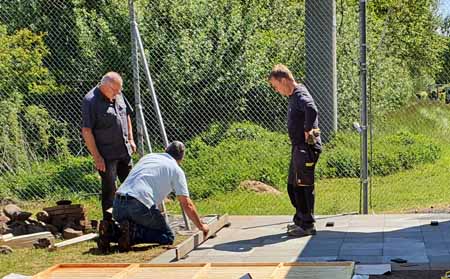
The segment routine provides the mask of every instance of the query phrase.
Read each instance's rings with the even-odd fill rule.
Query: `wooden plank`
[[[284,265],[283,263],[279,263],[277,267],[275,267],[275,268],[271,275],[270,274],[270,278],[280,278],[276,275],[278,274],[280,270]]]
[[[1,242],[3,244],[15,249],[24,248],[33,248],[33,243],[39,239],[47,239],[50,241],[50,245],[54,245],[53,244],[55,240],[54,236],[49,232],[41,232],[39,233],[29,234],[13,237]]]
[[[57,264],[33,276],[32,279],[46,279],[50,277],[51,273],[55,270],[59,269],[60,268],[60,264]]]
[[[246,274],[250,274],[256,279],[265,278],[281,279],[292,278],[315,279],[350,279],[353,273],[354,263],[350,262],[340,263],[334,263],[204,263],[162,264],[104,264],[96,263],[60,264],[35,275],[32,279],[63,278],[112,278],[116,279],[129,278],[151,278],[178,279],[229,278],[239,278]]]
[[[193,279],[198,279],[202,277],[206,277],[207,273],[211,267],[211,263],[208,263],[202,267],[192,278]]]
[[[13,234],[9,233],[9,234],[0,235],[0,243],[1,243],[10,239],[13,238]]]
[[[203,235],[203,232],[199,231],[180,244],[175,248],[176,256],[176,260],[179,260],[185,256],[193,250],[211,236],[215,234],[222,228],[229,223],[227,214],[221,216],[215,221],[209,224],[208,224],[210,231],[205,239]]]
[[[64,241],[54,244],[53,247],[48,248],[51,250],[54,250],[58,248],[60,248],[71,245],[86,241],[96,238],[99,235],[96,233],[91,233],[77,237]]]
[[[117,279],[128,278],[132,278],[132,274],[134,274],[140,267],[140,265],[138,264],[130,264],[129,266],[122,271],[114,275],[111,279]]]

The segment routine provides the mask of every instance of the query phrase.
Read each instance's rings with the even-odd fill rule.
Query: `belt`
[[[116,194],[115,198],[118,200],[124,201],[129,200],[137,200],[137,199],[129,195],[124,195]]]

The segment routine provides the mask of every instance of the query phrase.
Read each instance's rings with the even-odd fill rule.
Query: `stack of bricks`
[[[50,224],[54,226],[59,232],[63,233],[63,237],[66,239],[78,236],[83,234],[92,229],[91,225],[87,217],[87,209],[79,204],[71,204],[67,205],[59,205],[57,206],[44,208],[44,212],[41,212],[41,218],[37,217],[42,221]]]

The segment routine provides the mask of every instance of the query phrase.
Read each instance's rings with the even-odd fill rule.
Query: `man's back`
[[[153,205],[161,203],[168,194],[173,191],[178,195],[189,196],[186,179],[184,173],[178,165],[175,159],[170,155],[166,153],[154,153],[143,156],[133,168],[125,181],[117,191],[117,194],[122,195],[128,195],[134,197],[149,208]]]

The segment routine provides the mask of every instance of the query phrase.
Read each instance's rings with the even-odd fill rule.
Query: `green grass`
[[[415,209],[449,207],[450,200],[450,106],[426,103],[412,105],[391,115],[383,122],[378,122],[374,130],[375,137],[385,134],[390,134],[402,130],[425,135],[431,137],[438,143],[442,150],[440,158],[433,163],[420,164],[412,169],[387,176],[377,176],[372,178],[371,211],[377,213],[409,212]],[[165,250],[161,247],[157,248],[145,249],[124,254],[115,253],[108,255],[99,255],[96,251],[94,242],[86,242],[54,252],[43,250],[28,249],[16,250],[12,255],[0,255],[0,277],[12,272],[30,275],[43,270],[57,263],[72,262],[145,262]],[[291,215],[293,211],[284,185],[276,185],[282,191],[281,195],[262,194],[240,190],[224,193],[214,194],[207,199],[195,201],[201,215],[209,214],[254,215]],[[316,214],[334,214],[359,211],[360,187],[359,179],[354,178],[319,179],[316,188]],[[100,219],[101,214],[99,197],[74,197],[67,197],[72,199],[74,203],[83,203],[88,209],[88,215],[90,219]],[[40,211],[44,207],[54,205],[56,200],[47,200],[43,202],[29,202],[20,204],[24,209],[34,212]],[[172,213],[180,213],[180,208],[177,202],[167,203],[168,210]],[[375,153],[380,153],[384,150],[374,150]],[[176,241],[182,241],[179,236]]]
[[[132,249],[135,250],[125,253],[113,252],[109,254],[100,254],[94,241],[88,241],[51,252],[44,249],[16,249],[12,254],[6,255],[0,255],[0,278],[3,278],[6,274],[15,273],[26,275],[34,275],[56,264],[63,263],[144,263],[149,261],[168,249],[160,246],[140,245]],[[177,237],[176,245],[186,238],[183,237]]]

